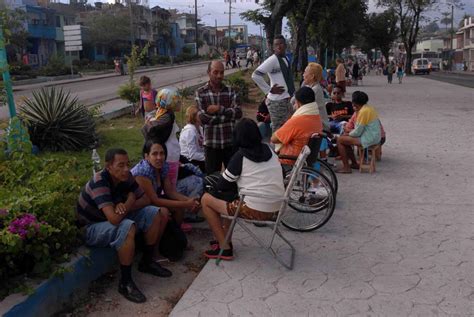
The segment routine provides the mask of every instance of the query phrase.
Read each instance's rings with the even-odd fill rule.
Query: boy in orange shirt
[[[318,133],[322,133],[323,129],[322,122],[315,99],[314,91],[308,87],[303,87],[295,93],[296,104],[295,102],[296,111],[288,121],[272,135],[271,140],[272,143],[276,144],[276,148],[281,155],[298,156],[303,148],[308,142],[311,135]],[[282,164],[293,165],[295,161],[287,160],[280,160]]]

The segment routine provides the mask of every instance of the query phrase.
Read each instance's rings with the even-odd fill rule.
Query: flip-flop
[[[357,165],[358,166],[354,165],[349,166],[352,168],[350,169],[354,169],[357,170],[361,167]]]
[[[186,223],[182,223],[181,226],[181,230],[186,233],[190,232],[191,230],[192,232],[192,226],[190,224]]]
[[[353,172],[351,171],[347,171],[342,169],[338,169],[334,171],[337,173],[342,174],[350,174]]]

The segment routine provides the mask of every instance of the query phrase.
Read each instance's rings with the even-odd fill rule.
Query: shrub
[[[232,87],[238,94],[242,101],[247,102],[249,101],[249,85],[247,81],[243,78],[243,74],[241,71],[228,76],[225,80],[226,84]]]
[[[32,99],[26,99],[20,109],[20,117],[27,127],[29,132],[32,143],[42,149],[54,151],[79,150],[89,148],[96,142],[95,123],[93,118],[85,106],[79,103],[77,97],[72,98],[69,93],[65,93],[62,89],[58,90],[54,88],[43,88],[39,91],[34,91]]]
[[[29,277],[46,277],[53,272],[56,265],[68,259],[68,255],[79,243],[74,210],[80,188],[87,180],[88,175],[84,175],[83,171],[84,167],[80,167],[76,159],[47,159],[17,152],[10,158],[0,162],[0,299],[12,292],[19,286],[18,282],[23,280],[15,277],[25,274]]]
[[[140,88],[136,83],[132,82],[129,82],[119,86],[118,93],[119,97],[124,100],[128,101],[130,103],[136,104],[140,99]]]
[[[151,64],[153,65],[162,64],[166,64],[170,62],[170,60],[169,56],[166,56],[156,55],[152,57],[151,58]]]
[[[59,55],[54,55],[49,58],[47,65],[39,69],[39,75],[44,76],[61,76],[70,74],[70,67],[65,65],[64,57]],[[77,69],[73,69],[73,73],[77,73]]]

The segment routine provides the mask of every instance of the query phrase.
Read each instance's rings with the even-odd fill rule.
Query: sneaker
[[[126,283],[119,282],[118,290],[120,294],[121,294],[127,299],[132,302],[137,303],[142,303],[146,302],[146,298],[144,294],[140,291],[132,280],[128,281],[130,282],[124,282]]]
[[[219,248],[215,249],[208,250],[204,252],[204,256],[209,259],[215,259],[219,258],[223,260],[233,260],[233,249],[229,249],[223,250],[223,252],[221,256],[219,256],[220,250]]]
[[[150,262],[152,263],[140,263],[138,267],[138,271],[145,273],[151,274],[160,277],[170,277],[172,276],[172,272],[167,269],[162,267],[159,263],[155,262]]]
[[[211,240],[209,243],[209,244],[211,247],[211,249],[216,250],[214,249],[219,249],[219,244],[217,240]],[[229,244],[231,249],[233,249],[233,245],[231,241]]]

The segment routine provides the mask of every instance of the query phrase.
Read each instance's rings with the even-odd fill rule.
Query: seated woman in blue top
[[[196,197],[188,197],[179,193],[171,183],[168,177],[169,166],[166,160],[167,154],[167,150],[165,145],[149,139],[145,144],[143,150],[143,159],[136,165],[132,168],[131,172],[140,186],[151,201],[152,205],[169,208],[175,220],[180,226],[183,221],[184,210],[189,209],[193,210],[199,208],[199,199]]]

